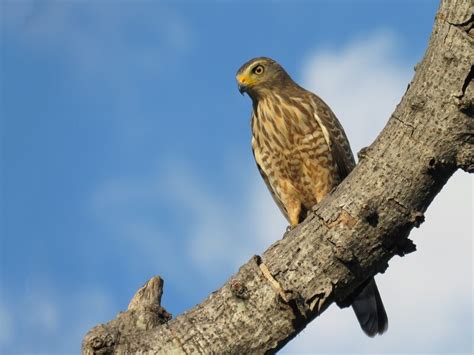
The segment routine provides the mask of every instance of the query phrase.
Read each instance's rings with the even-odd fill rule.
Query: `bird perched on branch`
[[[355,166],[355,161],[348,140],[342,127],[335,115],[321,98],[297,85],[282,67],[274,60],[264,57],[259,57],[246,62],[238,71],[236,77],[240,93],[248,93],[252,100],[253,108],[251,121],[253,153],[260,173],[275,201],[292,228],[303,221],[309,211],[316,204],[346,177]],[[374,279],[371,279],[353,299],[352,307],[364,332],[369,336],[381,334],[387,329],[388,319]]]

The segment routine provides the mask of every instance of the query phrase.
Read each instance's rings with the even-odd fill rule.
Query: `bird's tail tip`
[[[360,325],[362,329],[368,337],[373,337],[378,334],[381,335],[387,331],[388,327],[388,318],[381,298],[374,279],[371,279],[361,291],[354,299],[352,306]]]

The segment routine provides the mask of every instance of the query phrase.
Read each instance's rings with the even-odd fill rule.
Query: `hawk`
[[[258,57],[246,62],[238,71],[236,77],[241,94],[247,93],[251,98],[253,106],[251,121],[253,154],[259,171],[279,208],[292,227],[303,221],[309,211],[316,204],[346,177],[355,166],[355,161],[348,140],[342,127],[335,115],[325,102],[319,97],[296,84],[280,64],[272,59],[264,57]],[[352,307],[362,328],[367,335],[372,337],[385,331],[388,326],[388,319],[374,279],[371,279],[353,299]]]

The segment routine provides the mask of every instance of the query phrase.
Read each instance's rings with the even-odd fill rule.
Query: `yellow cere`
[[[242,74],[237,76],[237,81],[241,84],[249,85],[253,83],[253,81],[247,76]]]

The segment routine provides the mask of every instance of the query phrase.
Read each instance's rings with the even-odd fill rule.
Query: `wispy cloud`
[[[109,74],[113,71],[118,77],[142,70],[157,69],[168,59],[187,51],[191,45],[191,32],[186,23],[178,14],[168,8],[150,3],[149,6],[134,6],[121,3],[120,7],[112,1],[103,3],[59,1],[42,1],[26,0],[19,2],[7,2],[5,6],[6,14],[2,17],[5,22],[7,39],[14,39],[38,51],[52,52],[68,57],[78,74]]]
[[[0,303],[0,350],[4,346],[11,341],[12,336],[13,320],[10,312],[3,300]]]
[[[26,290],[14,299],[5,299],[0,306],[0,348],[9,349],[7,353],[71,353],[79,349],[82,336],[93,326],[98,322],[104,322],[112,318],[116,313],[117,309],[114,301],[101,286],[89,285],[84,285],[79,289],[72,290],[65,292],[61,285],[52,283],[46,279],[39,279],[27,283]],[[95,319],[91,319],[90,314],[94,314]],[[51,338],[55,338],[57,340],[52,343]]]
[[[188,53],[192,47],[192,32],[185,20],[176,12],[160,3],[148,2],[137,6],[132,2],[119,3],[114,1],[96,2],[68,1],[44,1],[27,0],[18,2],[8,1],[3,5],[6,13],[1,17],[5,23],[2,39],[7,50],[12,42],[14,48],[21,48],[35,58],[44,58],[46,65],[53,60],[61,75],[67,75],[71,88],[78,87],[85,98],[89,95],[93,98],[101,97],[95,101],[105,104],[109,112],[104,118],[112,117],[120,122],[122,130],[129,134],[144,125],[130,125],[127,121],[143,119],[150,114],[144,108],[143,97],[149,93],[146,87],[157,81],[175,61]]]
[[[242,193],[234,205],[216,189],[211,189],[186,162],[159,165],[147,178],[132,178],[125,181],[109,181],[98,187],[93,197],[93,210],[99,221],[107,223],[117,237],[132,240],[138,253],[145,253],[153,247],[168,250],[156,267],[162,270],[165,265],[171,265],[174,270],[181,269],[174,263],[189,267],[182,273],[192,273],[204,280],[211,282],[216,276],[220,278],[228,276],[242,263],[256,253],[263,251],[268,244],[282,236],[286,223],[261,182],[257,180],[258,176],[247,170],[242,181],[252,181],[250,185],[242,184],[234,187]],[[136,206],[145,206],[159,213],[167,206],[165,219],[145,215]],[[174,271],[172,276],[178,280],[181,275]],[[138,262],[147,262],[136,253]],[[170,222],[178,224],[177,228],[170,226]],[[187,284],[187,279],[182,279],[183,285]]]

